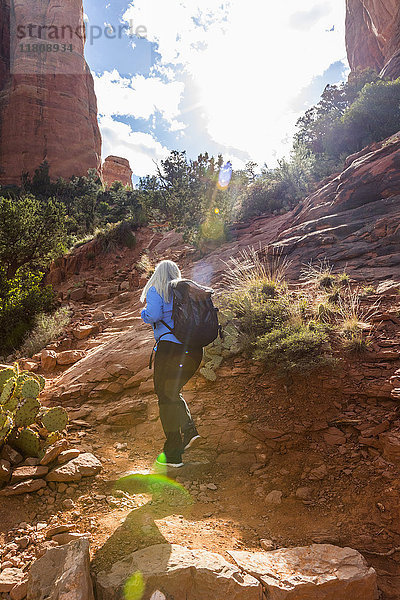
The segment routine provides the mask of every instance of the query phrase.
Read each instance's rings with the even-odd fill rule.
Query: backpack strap
[[[175,331],[163,320],[158,321],[160,322],[169,329],[169,331],[173,333]],[[160,340],[161,338],[163,336],[160,336]],[[164,334],[162,335],[166,335],[168,334]]]
[[[169,335],[169,333],[167,332],[163,334],[162,334],[155,344],[154,345],[150,356],[149,363],[149,368],[151,371],[152,367],[153,359],[153,355],[157,348],[157,346],[162,337],[166,336],[164,335]],[[173,330],[170,328],[164,323],[171,331]],[[161,322],[163,322],[162,320]]]

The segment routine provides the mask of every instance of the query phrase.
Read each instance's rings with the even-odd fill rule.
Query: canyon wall
[[[51,178],[86,174],[91,167],[100,173],[101,138],[97,120],[97,104],[92,77],[84,56],[85,41],[82,0],[70,0],[61,4],[51,0],[37,0],[27,3],[20,0],[0,0],[0,185],[20,184],[22,172],[32,173],[45,159],[49,164]],[[29,23],[33,23],[35,27],[29,31]]]
[[[383,75],[394,79],[400,76],[400,4],[398,0],[346,0],[346,43],[348,58],[351,69],[373,67]]]

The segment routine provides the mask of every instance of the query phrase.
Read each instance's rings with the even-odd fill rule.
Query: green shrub
[[[276,368],[281,372],[293,372],[297,371],[302,373],[311,371],[319,367],[325,366],[331,363],[329,338],[324,327],[318,325],[311,327],[305,324],[301,324],[296,326],[289,325],[279,329],[275,329],[264,335],[257,340],[255,348],[254,358],[263,362],[270,368]]]
[[[238,321],[238,325],[241,336],[241,343],[244,349],[249,350],[253,347],[259,337],[274,329],[281,328],[290,318],[290,309],[288,301],[286,297],[280,297],[277,299],[270,299],[260,293],[264,285],[261,281],[258,286],[255,286],[243,294],[239,293],[231,297],[230,307]]]
[[[18,271],[17,275],[12,279],[7,280],[3,278],[1,283],[0,306],[0,354],[5,354],[19,347],[23,339],[34,324],[34,319],[37,314],[43,312],[49,312],[54,308],[55,302],[55,296],[52,286],[42,286],[43,273],[38,273],[26,272],[22,273]]]
[[[114,224],[108,223],[104,229],[98,232],[96,237],[99,241],[103,252],[107,253],[116,250],[117,248],[126,247],[130,249],[134,248],[136,244],[136,238],[132,230],[135,225],[132,221],[124,221]]]

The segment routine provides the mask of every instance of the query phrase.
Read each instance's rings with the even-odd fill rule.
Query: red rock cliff
[[[348,57],[351,69],[372,67],[378,70],[382,74],[394,79],[400,76],[400,5],[399,0],[346,0],[347,11],[346,20],[346,42]]]
[[[32,172],[46,159],[50,166],[50,174],[53,178],[87,174],[87,169],[94,168],[100,172],[101,139],[97,121],[97,105],[92,76],[84,58],[84,37],[82,0],[70,0],[59,3],[54,0],[12,1],[12,20],[10,28],[10,0],[0,0],[0,184],[19,184],[22,172]],[[26,51],[35,43],[42,44],[43,51]],[[43,35],[39,39],[38,26],[45,24],[48,28]],[[33,35],[26,29],[29,23],[35,24]],[[49,52],[47,44],[53,46]],[[52,34],[52,38],[42,39]]]
[[[110,187],[115,181],[120,181],[125,186],[132,187],[132,170],[129,161],[126,159],[111,155],[106,158],[102,168],[102,177],[106,187]]]

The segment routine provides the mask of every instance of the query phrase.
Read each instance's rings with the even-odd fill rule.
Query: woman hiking
[[[155,339],[154,384],[155,393],[158,397],[160,419],[166,438],[164,446],[164,453],[158,457],[157,463],[176,468],[183,466],[182,454],[200,438],[188,407],[180,392],[182,388],[196,372],[202,360],[203,354],[203,347],[189,348],[179,340],[171,331],[174,327],[174,322],[172,316],[173,304],[172,281],[182,280],[181,273],[177,264],[172,261],[164,260],[157,265],[153,274],[144,288],[141,297],[141,302],[146,302],[146,306],[141,312],[141,317],[144,322],[152,325]]]

